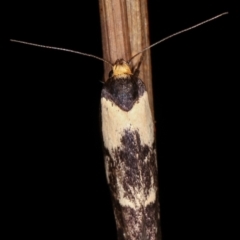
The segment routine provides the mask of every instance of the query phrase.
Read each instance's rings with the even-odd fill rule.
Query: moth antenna
[[[23,41],[16,40],[14,39],[10,39],[11,42],[15,42],[23,44],[28,45],[44,48],[52,49],[57,50],[69,52],[77,54],[86,56],[90,57],[95,58],[111,65],[112,66],[114,65],[110,62],[102,58],[98,57],[94,55],[89,54],[81,52],[68,49],[55,47],[50,46],[42,45],[37,44]]]
[[[177,32],[162,39],[149,46],[145,48],[141,51],[136,54],[132,57],[130,59],[128,62],[129,63],[131,62],[133,58],[134,58],[138,55],[151,48],[158,44],[163,42],[166,41],[166,40],[171,38],[184,32],[191,30],[200,26],[206,23],[214,20],[218,18],[223,16],[224,15],[228,14],[228,12],[225,12],[223,13],[211,18],[197,24],[182,30]]]

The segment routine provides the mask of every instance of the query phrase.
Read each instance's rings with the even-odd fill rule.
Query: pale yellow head
[[[132,72],[130,67],[128,63],[122,59],[118,59],[113,66],[112,71],[113,69],[113,77],[120,78],[125,78],[129,76],[130,75],[132,75]]]

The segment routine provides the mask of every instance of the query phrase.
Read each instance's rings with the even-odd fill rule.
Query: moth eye
[[[113,71],[112,69],[109,73],[109,77],[110,79],[113,75]]]

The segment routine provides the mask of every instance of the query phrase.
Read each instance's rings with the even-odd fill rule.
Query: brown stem
[[[147,0],[99,0],[101,21],[103,53],[103,58],[113,63],[118,59],[122,58],[128,60],[135,54],[150,45],[149,38],[148,15]],[[150,51],[145,51],[140,70],[140,74],[139,76],[144,82],[147,88],[151,110],[154,114],[153,107],[152,76],[151,71],[151,66]],[[106,64],[104,66],[105,72],[104,79],[108,79],[108,74],[110,70],[110,66]],[[140,59],[141,55],[138,55],[132,62],[133,66],[136,66]]]

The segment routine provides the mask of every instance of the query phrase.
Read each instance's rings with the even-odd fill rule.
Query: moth
[[[174,36],[190,30],[229,13],[223,13],[212,18],[186,29],[173,34],[151,45],[135,55],[129,60],[119,59],[113,64],[101,58],[88,54],[65,49],[41,45],[15,40],[11,41],[35,46],[71,52],[99,59],[111,65],[112,69],[107,80],[104,84],[101,95],[101,122],[104,150],[104,156],[106,176],[111,192],[118,235],[119,240],[155,240],[159,239],[160,230],[159,223],[160,218],[158,198],[157,169],[157,163],[155,141],[153,117],[150,108],[147,91],[144,83],[138,76],[141,62],[134,71],[130,64],[133,58],[154,46]]]
[[[120,59],[115,62],[110,76],[102,89],[101,99],[102,132],[103,136],[105,165],[107,180],[111,190],[114,210],[119,239],[144,239],[143,234],[148,239],[155,239],[158,233],[159,211],[157,197],[158,186],[157,181],[157,165],[153,118],[152,117],[146,88],[142,80],[138,78],[138,69],[134,72],[132,72],[127,62],[122,59]]]

